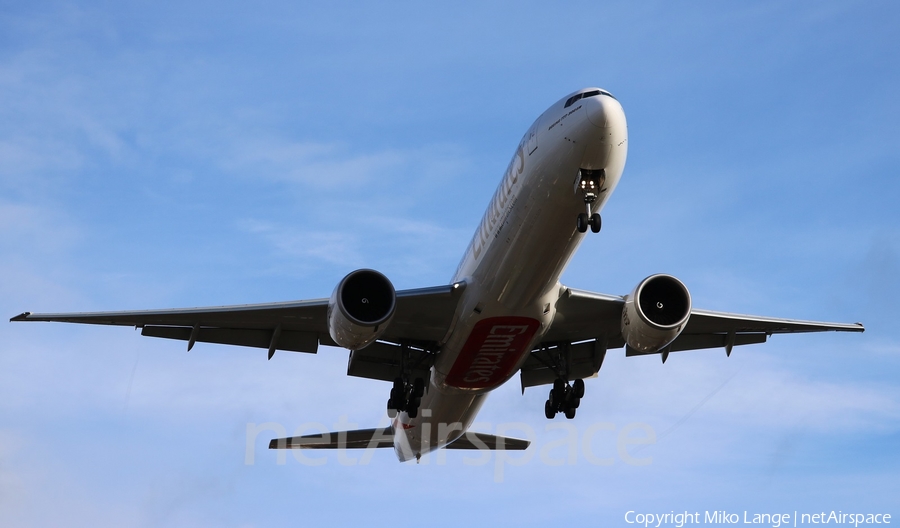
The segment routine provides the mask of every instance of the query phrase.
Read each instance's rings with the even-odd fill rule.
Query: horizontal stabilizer
[[[391,427],[345,431],[309,435],[270,440],[269,449],[356,449],[393,447],[393,432]]]
[[[269,449],[350,449],[383,448],[394,447],[392,427],[356,430],[316,434],[270,440]],[[452,443],[446,446],[446,449],[467,450],[526,450],[531,443],[526,440],[496,436],[484,433],[478,433],[469,431]]]
[[[444,447],[447,449],[472,450],[524,450],[529,447],[530,442],[526,440],[504,437],[483,433],[478,433],[469,431],[452,443]]]

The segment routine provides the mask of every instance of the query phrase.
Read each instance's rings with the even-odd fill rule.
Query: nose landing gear
[[[592,214],[591,207],[601,193],[607,191],[604,187],[606,176],[604,169],[596,170],[580,169],[576,181],[576,192],[581,192],[586,209],[586,213],[580,213],[576,220],[576,226],[579,232],[585,233],[589,226],[592,232],[597,233],[601,230],[602,225],[600,216],[597,212]]]
[[[598,233],[601,229],[602,226],[601,217],[597,212],[589,216],[587,213],[580,213],[576,219],[576,226],[579,232],[585,233],[589,226],[593,233]],[[590,211],[590,207],[588,204],[588,211]]]

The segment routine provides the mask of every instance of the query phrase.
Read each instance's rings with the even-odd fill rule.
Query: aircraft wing
[[[328,298],[302,301],[180,309],[80,313],[22,313],[10,321],[44,321],[129,326],[142,329],[142,335],[188,341],[189,351],[196,341],[254,347],[268,349],[271,357],[275,350],[315,353],[319,344],[335,346],[328,332],[326,319]],[[452,321],[461,289],[447,286],[398,291],[394,319],[382,339],[394,343],[415,343],[424,344],[416,349],[421,353],[425,344],[442,340]]]
[[[623,297],[567,288],[556,304],[557,312],[552,325],[542,342],[522,366],[522,387],[549,384],[558,376],[559,357],[565,357],[569,379],[590,377],[597,373],[608,349],[626,347],[626,357],[646,354],[626,346],[619,326],[625,301]],[[671,352],[722,347],[730,354],[732,347],[765,342],[773,334],[818,332],[829,331],[864,332],[862,323],[833,323],[785,319],[692,309],[687,325],[677,339],[664,349],[650,354],[662,354],[664,358]]]

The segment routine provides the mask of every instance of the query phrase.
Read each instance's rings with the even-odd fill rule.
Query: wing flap
[[[671,352],[717,348],[723,348],[727,346],[729,341],[729,334],[681,334],[670,346],[663,350]],[[768,335],[764,333],[746,333],[742,334],[735,334],[733,338],[732,346],[739,346],[753,344],[765,343],[767,339]],[[650,352],[641,352],[630,347],[626,347],[626,357],[654,354],[659,354],[664,351]]]
[[[227,328],[214,328],[200,327],[194,341],[201,342],[261,348],[268,348],[273,345],[278,350],[312,353],[316,353],[319,342],[318,334],[310,332],[288,331],[283,330],[278,333],[277,338],[273,344],[274,330]],[[142,328],[141,335],[145,336],[190,341],[193,327],[180,327],[147,325]]]

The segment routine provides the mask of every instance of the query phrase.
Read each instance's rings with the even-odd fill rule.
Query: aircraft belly
[[[452,387],[466,389],[492,389],[499,386],[515,374],[521,358],[531,350],[531,345],[541,324],[538,320],[526,317],[500,317],[482,319],[476,323],[443,382]]]

